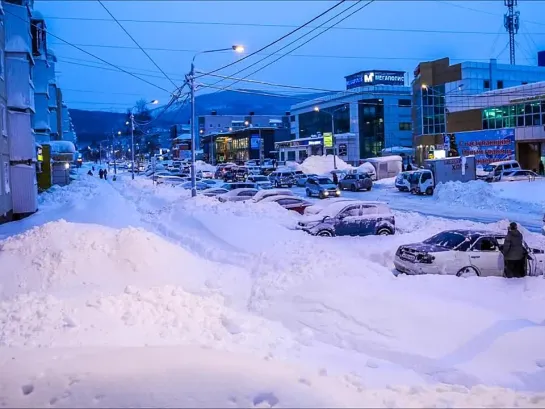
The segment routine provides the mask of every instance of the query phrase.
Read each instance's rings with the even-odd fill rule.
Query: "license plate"
[[[416,256],[412,254],[403,254],[402,253],[401,258],[408,261],[414,261],[416,258]]]

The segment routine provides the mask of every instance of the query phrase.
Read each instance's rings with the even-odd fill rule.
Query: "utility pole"
[[[333,153],[333,162],[335,171],[337,169],[336,160],[336,141],[335,137],[334,120],[334,115],[335,114],[331,113],[331,125],[332,133]]]
[[[134,180],[135,176],[135,159],[134,138],[134,116],[131,109],[130,121],[131,133],[131,146],[132,166],[132,180]]]
[[[197,193],[196,188],[196,169],[195,165],[196,157],[195,146],[196,142],[195,127],[196,129],[195,116],[195,80],[194,65],[194,61],[192,61],[191,66],[191,70],[188,77],[188,81],[190,86],[190,92],[191,116],[190,120],[191,134],[191,196],[195,197]]]
[[[116,175],[117,174],[116,159],[115,139],[115,133],[116,132],[112,131],[112,144],[114,160],[114,175]]]
[[[517,0],[504,0],[504,4],[508,9],[507,13],[504,16],[504,26],[509,35],[510,62],[511,65],[515,65],[515,34],[517,34],[520,26],[520,12],[513,9],[517,6]]]

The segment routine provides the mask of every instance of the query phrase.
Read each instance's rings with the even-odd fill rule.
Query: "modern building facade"
[[[284,127],[289,128],[289,112],[284,115],[257,115],[253,112],[249,112],[248,115],[218,115],[216,111],[212,111],[209,115],[202,115],[198,117],[198,129],[199,137],[206,136],[212,134],[218,134],[230,132],[249,127]]]
[[[545,81],[545,67],[537,66],[527,66],[500,64],[494,59],[489,62],[464,62],[451,65],[448,57],[438,60],[420,63],[414,71],[414,78],[411,84],[412,88],[412,104],[413,144],[416,149],[417,161],[421,161],[430,156],[430,152],[444,144],[445,134],[449,133],[458,127],[454,122],[460,120],[448,115],[456,109],[466,96],[476,95],[495,90],[501,90],[541,81]]]
[[[411,117],[411,88],[405,85],[406,73],[401,71],[370,70],[357,73],[346,77],[346,91],[304,102],[291,107],[291,134],[294,146],[301,146],[299,139],[313,138],[312,142],[316,144],[314,149],[318,152],[318,140],[325,134],[335,133],[334,141],[335,146],[322,146],[321,151],[325,153],[336,151],[343,160],[354,164],[361,159],[380,155],[382,149],[400,146],[408,147],[412,146]],[[310,153],[307,148],[287,149],[291,158],[295,152],[294,160],[301,161]]]
[[[457,146],[462,141],[462,147],[467,145],[463,141],[471,136],[471,149],[459,153],[465,154],[470,153],[472,149],[478,149],[487,155],[483,160],[488,161],[505,159],[508,154],[512,160],[516,158],[524,169],[539,169],[539,161],[545,162],[545,81],[491,91],[475,95],[461,96],[447,101],[448,115],[448,134]]]
[[[209,134],[201,138],[201,142],[203,149],[203,159],[213,164],[228,162],[242,163],[248,160],[255,159],[259,160],[268,159],[276,159],[275,144],[277,142],[289,139],[290,133],[289,128],[278,123],[277,126],[250,126],[225,132]]]

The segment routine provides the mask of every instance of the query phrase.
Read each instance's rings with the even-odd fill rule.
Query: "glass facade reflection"
[[[381,152],[385,147],[384,128],[384,103],[382,99],[367,99],[358,101],[359,129],[359,138],[360,158],[366,158],[380,156]]]
[[[545,98],[527,103],[498,107],[482,109],[482,122],[483,129],[497,129],[509,127],[525,127],[545,125]]]
[[[299,137],[302,138],[310,137],[319,133],[332,132],[331,125],[331,115],[328,113],[333,113],[335,132],[337,134],[350,132],[350,113],[348,103],[334,106],[325,108],[321,111],[313,111],[299,114]]]

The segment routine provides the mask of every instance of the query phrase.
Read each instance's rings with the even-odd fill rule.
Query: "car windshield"
[[[327,178],[319,178],[318,181],[319,184],[322,185],[329,184],[333,184],[333,181],[331,179]]]
[[[491,165],[489,164],[487,165],[482,169],[486,172],[490,172],[494,171],[494,170],[496,167],[496,165]]]
[[[256,176],[252,177],[252,181],[253,180],[257,182],[267,181],[268,183],[269,179],[267,177],[263,176]]]
[[[466,236],[459,232],[442,232],[428,239],[423,242],[425,244],[430,244],[451,249],[455,248],[468,239]]]

